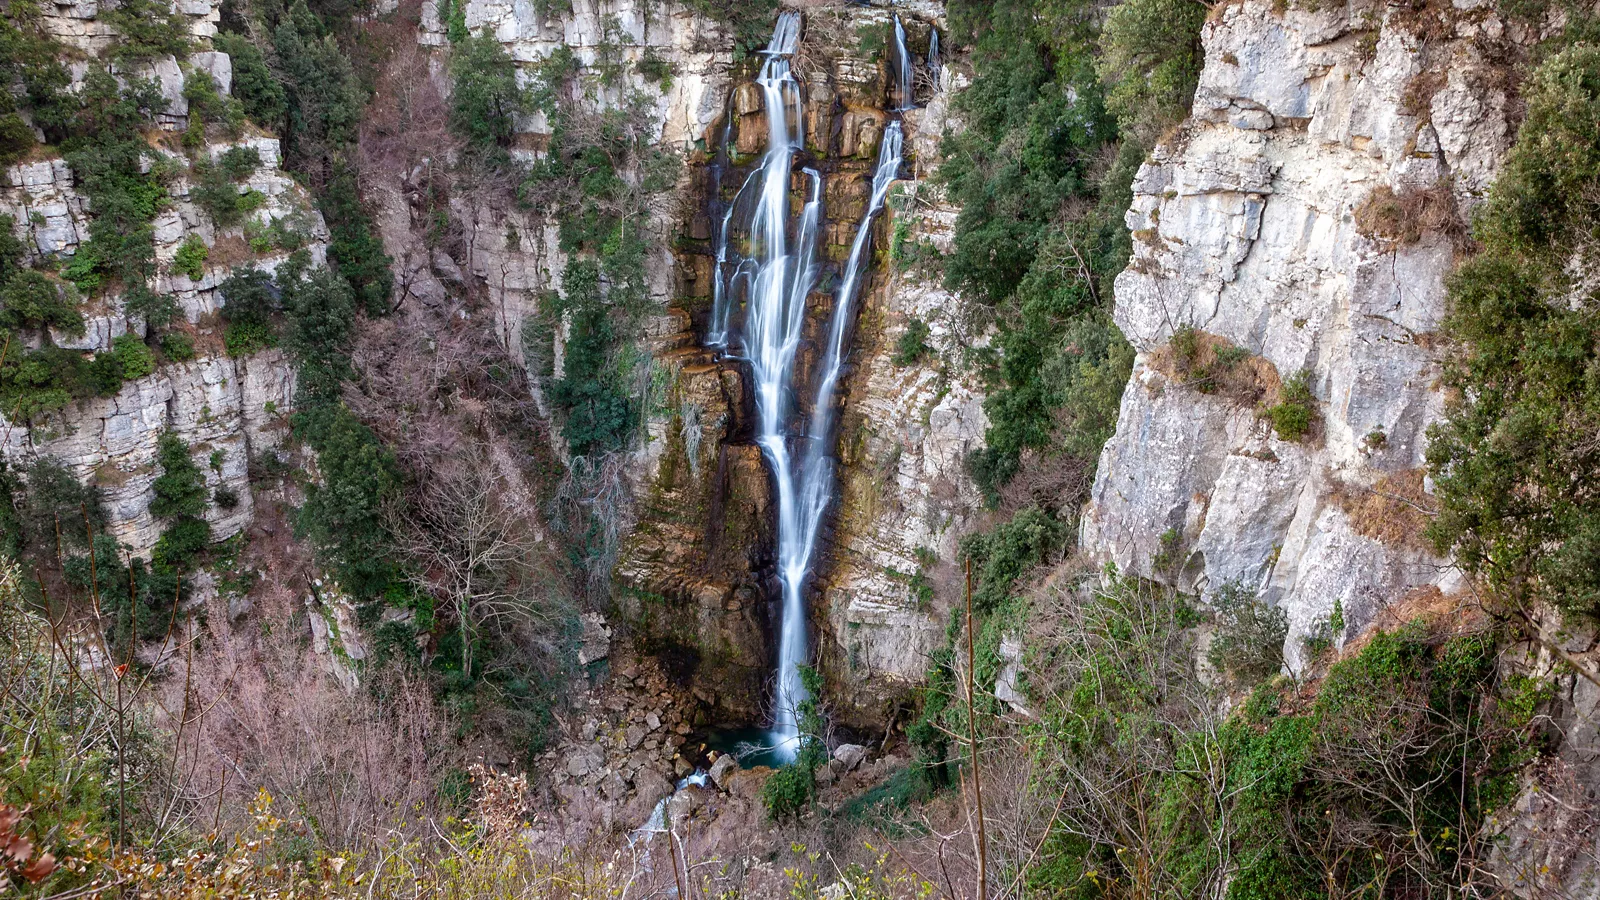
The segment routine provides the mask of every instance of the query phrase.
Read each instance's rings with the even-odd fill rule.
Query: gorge
[[[1591,898],[1600,884],[1600,535],[1595,228],[1600,190],[1600,10],[1591,2],[1190,0],[14,0],[0,18],[0,557],[0,886],[30,897],[213,896],[1389,898]]]

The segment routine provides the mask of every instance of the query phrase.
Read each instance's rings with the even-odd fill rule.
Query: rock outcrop
[[[1328,621],[1337,605],[1351,636],[1410,591],[1434,585],[1450,592],[1458,576],[1403,522],[1429,503],[1422,476],[1427,426],[1441,411],[1435,335],[1445,311],[1443,280],[1452,267],[1462,218],[1480,201],[1515,131],[1505,72],[1528,37],[1489,7],[1463,0],[1452,7],[1404,8],[1364,2],[1316,8],[1249,2],[1220,6],[1204,29],[1206,61],[1190,120],[1141,167],[1127,220],[1136,240],[1133,261],[1116,282],[1116,321],[1140,353],[1113,437],[1104,450],[1082,535],[1083,546],[1129,572],[1156,576],[1204,594],[1231,582],[1258,592],[1289,613],[1289,665],[1300,667],[1302,638]],[[1186,329],[1203,340],[1223,340],[1262,360],[1264,392],[1254,403],[1196,390],[1160,363],[1174,334]],[[1317,425],[1300,441],[1282,440],[1258,414],[1282,381],[1304,371],[1315,402]],[[1424,202],[1454,212],[1408,235],[1384,217]]]

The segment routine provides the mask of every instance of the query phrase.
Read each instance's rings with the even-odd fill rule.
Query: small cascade
[[[942,59],[940,47],[940,36],[937,28],[932,28],[930,34],[929,48],[927,60],[927,65],[935,90],[939,90],[942,74]]]
[[[780,760],[792,760],[799,747],[798,706],[807,698],[799,673],[809,657],[804,589],[834,486],[833,440],[835,395],[847,357],[857,295],[870,259],[870,229],[882,210],[903,158],[903,131],[899,120],[885,126],[867,210],[859,225],[834,302],[808,422],[796,414],[795,398],[806,386],[796,384],[795,361],[802,340],[806,301],[819,278],[818,254],[823,216],[823,175],[811,167],[799,167],[805,200],[796,212],[791,201],[797,156],[804,146],[799,87],[789,64],[800,38],[800,13],[781,12],[756,81],[762,91],[768,127],[766,152],[722,214],[713,238],[716,268],[706,344],[748,364],[758,419],[756,441],[771,469],[777,503],[777,573],[781,594],[775,705],[770,736]],[[911,62],[904,45],[904,29],[896,16],[897,95],[904,110],[911,100]],[[725,128],[717,159],[724,160],[729,133]],[[743,319],[736,326],[734,312],[743,309]]]
[[[906,34],[901,18],[896,14],[893,19],[894,31],[894,56],[897,67],[896,86],[900,100],[896,111],[907,111],[915,108],[914,85],[912,74],[912,61],[906,45]]]

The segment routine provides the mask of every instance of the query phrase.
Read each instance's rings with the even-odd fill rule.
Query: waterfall
[[[897,85],[900,97],[899,112],[915,108],[911,59],[906,46],[906,36],[901,18],[896,14],[893,19],[895,59],[897,66]]]
[[[835,300],[822,357],[811,418],[802,432],[795,407],[795,358],[802,338],[806,301],[819,277],[818,245],[823,214],[822,176],[816,169],[801,168],[805,199],[796,216],[790,205],[795,159],[803,144],[799,85],[790,71],[790,60],[800,36],[800,13],[781,12],[756,81],[763,93],[768,129],[766,152],[722,214],[713,238],[716,265],[706,343],[748,363],[758,418],[757,442],[770,467],[777,496],[777,574],[782,593],[772,737],[780,757],[793,758],[799,746],[797,706],[807,698],[798,671],[808,660],[807,621],[803,591],[834,483],[832,451],[835,393],[848,351],[847,343],[860,282],[870,259],[870,229],[883,207],[902,160],[903,136],[899,121],[889,122],[884,131],[867,210],[860,222]],[[900,97],[909,99],[909,59],[904,50],[903,29],[896,18]],[[742,305],[745,317],[736,332],[732,325],[733,311]],[[725,128],[718,159],[724,158],[729,134]]]
[[[942,72],[942,62],[940,46],[940,37],[937,28],[931,29],[927,64],[936,92],[939,88]]]

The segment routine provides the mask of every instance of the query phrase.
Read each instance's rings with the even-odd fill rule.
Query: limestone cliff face
[[[1287,609],[1291,627],[1287,650],[1291,667],[1301,666],[1301,638],[1340,607],[1350,636],[1411,591],[1435,585],[1449,592],[1456,576],[1417,535],[1428,500],[1422,473],[1427,426],[1441,411],[1434,337],[1445,310],[1443,283],[1455,260],[1447,215],[1410,235],[1394,235],[1380,204],[1395,197],[1466,213],[1481,199],[1516,131],[1506,72],[1529,38],[1484,4],[1461,0],[1454,7],[1420,10],[1363,2],[1313,10],[1254,2],[1220,5],[1204,29],[1206,62],[1190,120],[1140,169],[1128,221],[1136,239],[1133,261],[1116,282],[1116,321],[1141,354],[1122,402],[1117,432],[1104,450],[1082,536],[1084,546],[1128,571],[1166,578],[1202,593],[1237,582]],[[1159,364],[1174,333],[1184,327],[1225,340],[1271,364],[1259,367],[1269,403],[1278,381],[1306,371],[1320,422],[1302,442],[1281,440],[1252,404],[1187,387]]]
[[[868,731],[888,727],[897,703],[924,680],[932,653],[944,643],[948,611],[931,584],[933,559],[956,560],[958,537],[970,530],[983,500],[965,473],[965,456],[981,446],[986,428],[981,378],[969,364],[970,350],[987,338],[968,333],[960,298],[942,288],[940,277],[900,262],[922,243],[947,253],[957,212],[923,176],[938,167],[938,140],[948,127],[960,127],[949,115],[949,100],[967,83],[963,59],[943,66],[923,108],[906,114],[914,156],[911,177],[900,185],[885,228],[887,240],[877,288],[864,296],[840,438],[840,492],[833,548],[814,609],[822,636],[818,649],[836,720]],[[902,337],[917,323],[927,326],[926,351],[910,359],[897,354]],[[911,46],[926,45],[929,27],[944,22],[932,17],[909,24]]]
[[[250,462],[283,443],[295,387],[295,371],[279,350],[234,359],[223,352],[217,287],[236,265],[274,271],[289,255],[281,250],[249,245],[243,226],[221,229],[189,196],[191,185],[181,174],[167,185],[171,202],[153,220],[158,275],[153,288],[176,299],[185,321],[172,327],[190,331],[198,356],[193,361],[165,364],[146,377],[125,383],[117,396],[82,401],[32,424],[0,422],[0,453],[16,461],[44,454],[61,459],[82,479],[102,488],[112,535],[136,556],[149,553],[162,528],[150,515],[151,483],[161,473],[155,461],[158,435],[169,430],[189,444],[212,489],[227,485],[240,499],[231,510],[211,505],[206,514],[216,539],[227,538],[249,525],[254,507],[249,475]],[[11,215],[32,264],[70,259],[88,237],[92,205],[77,189],[71,168],[60,157],[28,161],[0,172],[0,214]],[[255,148],[262,163],[237,189],[258,192],[260,204],[247,216],[252,224],[280,223],[301,233],[314,264],[324,264],[328,231],[305,190],[282,171],[278,140],[268,137],[246,137],[195,151],[213,158],[235,144]],[[191,0],[178,6],[188,17],[198,48],[181,63],[170,56],[145,65],[138,74],[156,80],[169,104],[159,124],[172,133],[186,128],[188,107],[181,93],[187,71],[209,72],[224,93],[230,89],[232,69],[228,55],[203,49],[216,30],[218,2]],[[70,48],[89,56],[104,51],[116,35],[91,2],[50,4],[42,20],[45,29]],[[83,309],[87,329],[82,337],[52,333],[56,346],[96,352],[108,349],[114,338],[130,333],[145,335],[145,323],[124,311],[121,295],[92,297]],[[171,268],[179,247],[193,235],[208,247],[208,258],[198,281]],[[170,149],[178,141],[156,141],[175,172],[188,172],[190,157]],[[82,80],[87,63],[72,63],[74,82]]]

